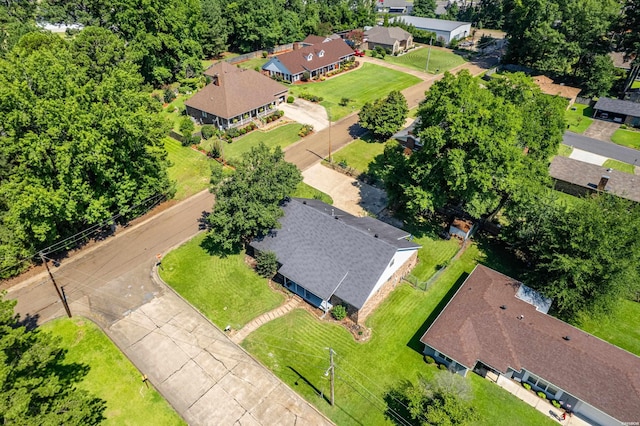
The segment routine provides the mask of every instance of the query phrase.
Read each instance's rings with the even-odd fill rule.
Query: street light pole
[[[430,56],[432,44],[433,35],[432,37],[431,35],[430,40],[428,54],[426,65],[426,69],[424,70],[428,73],[429,72],[428,69],[430,58]]]

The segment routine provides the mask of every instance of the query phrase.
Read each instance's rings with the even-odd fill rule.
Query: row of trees
[[[166,153],[162,141],[168,130],[166,124],[158,114],[160,107],[143,88],[143,81],[135,64],[127,58],[124,42],[105,28],[88,27],[69,42],[54,34],[33,32],[22,37],[0,63],[0,275],[5,276],[20,270],[20,260],[29,258],[39,250],[61,239],[118,214],[126,219],[135,213],[131,209],[158,194],[168,194],[171,188],[167,173]]]

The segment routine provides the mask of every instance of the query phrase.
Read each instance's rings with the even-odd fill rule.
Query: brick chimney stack
[[[604,191],[609,180],[609,176],[605,175],[602,175],[600,180],[597,186],[597,189],[600,191]]]

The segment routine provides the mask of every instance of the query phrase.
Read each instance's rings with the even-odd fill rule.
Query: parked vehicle
[[[360,49],[356,49],[355,52],[355,56],[359,57],[363,57],[365,56],[365,52],[363,51],[358,50]]]

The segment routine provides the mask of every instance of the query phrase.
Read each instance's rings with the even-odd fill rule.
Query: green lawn
[[[331,155],[335,163],[345,162],[347,166],[356,169],[358,172],[363,173],[367,171],[369,163],[377,156],[383,153],[386,143],[373,141],[363,139],[357,139],[347,145],[343,148]]]
[[[359,111],[365,103],[387,96],[390,91],[404,89],[422,81],[414,76],[365,62],[359,69],[330,78],[325,81],[293,86],[289,93],[295,95],[304,92],[325,98],[321,103],[327,110],[333,122],[355,111]],[[342,98],[348,98],[352,101],[346,106],[339,105]]]
[[[300,182],[297,187],[295,191],[291,196],[293,197],[313,199],[318,199],[328,204],[333,204],[333,199],[327,194],[312,187],[304,182]]]
[[[582,319],[579,325],[581,329],[628,351],[640,356],[640,303],[626,300],[620,302],[617,312],[611,317],[592,319]]]
[[[603,165],[603,167],[609,168],[623,172],[631,174],[635,174],[635,168],[633,165],[616,160],[612,159],[607,159]]]
[[[577,133],[582,134],[589,126],[593,121],[592,117],[593,113],[592,108],[587,105],[582,104],[574,103],[569,110],[565,111],[565,118],[568,125],[568,130]]]
[[[465,63],[467,61],[461,56],[449,51],[432,48],[429,59],[429,68],[428,72],[432,74],[439,74]],[[429,54],[429,47],[423,47],[414,49],[403,55],[397,56],[387,55],[384,59],[385,61],[410,68],[421,71],[425,71]]]
[[[239,329],[252,319],[279,306],[284,301],[284,296],[270,289],[265,279],[258,276],[245,262],[245,252],[223,257],[210,255],[200,246],[205,234],[200,234],[182,246],[166,255],[163,260],[163,268],[159,271],[162,279],[218,326],[223,329],[228,325],[235,329]]]
[[[638,80],[636,80],[632,83],[631,88],[631,89],[640,88],[640,81]]]
[[[619,129],[612,135],[611,139],[614,143],[625,146],[635,149],[640,149],[640,131],[634,130]]]
[[[257,130],[235,140],[231,143],[223,143],[224,156],[227,161],[232,161],[240,159],[244,153],[248,152],[253,147],[263,141],[270,149],[275,146],[279,146],[284,149],[287,146],[299,140],[298,132],[300,131],[301,125],[297,123],[290,123],[276,128],[267,132]]]
[[[161,114],[170,124],[175,132],[179,132],[179,126],[180,118],[182,117],[181,112],[184,108],[184,102],[196,93],[194,92],[188,95],[186,94],[179,94],[172,102],[167,105],[163,107]]]
[[[403,283],[388,297],[367,322],[373,333],[371,340],[365,343],[356,343],[350,333],[340,326],[318,320],[306,311],[299,309],[266,324],[247,337],[242,345],[278,376],[338,424],[358,424],[375,425],[392,424],[383,414],[386,406],[382,398],[389,389],[407,380],[416,381],[419,374],[429,379],[438,374],[448,374],[424,363],[421,352],[423,348],[418,340],[474,266],[482,257],[476,246],[471,245],[460,260],[450,266],[431,289],[423,293]],[[548,418],[492,383],[473,374],[468,375],[475,396],[473,402],[482,417],[480,424],[491,425],[534,425],[553,424]],[[328,346],[336,350],[336,405],[332,408],[325,399],[329,391],[329,381],[324,374],[328,366]]]
[[[106,401],[105,425],[139,425],[143,424],[162,425],[172,425],[185,424],[172,408],[153,387],[149,388],[141,381],[142,375],[98,327],[91,321],[77,317],[70,319],[58,319],[45,324],[41,328],[61,338],[63,347],[67,350],[66,363],[78,363],[89,367],[88,374],[77,386]]]
[[[255,70],[256,67],[261,68],[267,61],[268,63],[269,58],[265,58],[259,57],[257,58],[252,59],[238,63],[236,64],[240,66],[241,67],[247,69]]]
[[[209,181],[211,174],[211,166],[218,166],[205,155],[188,147],[183,147],[179,141],[166,137],[164,142],[171,165],[168,170],[169,176],[171,180],[176,182],[176,190],[175,199],[181,200],[190,196],[208,187]]]
[[[565,157],[569,157],[571,154],[573,150],[573,147],[564,144],[560,144],[557,155]]]

